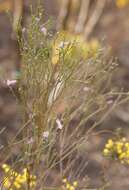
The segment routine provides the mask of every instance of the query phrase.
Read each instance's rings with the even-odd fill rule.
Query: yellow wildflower
[[[67,181],[67,179],[65,178],[61,181],[64,183],[68,182]]]
[[[22,173],[21,174],[16,172],[16,171],[12,169],[9,165],[5,164],[3,164],[2,167],[4,171],[5,175],[6,174],[3,180],[3,185],[5,188],[9,188],[9,190],[19,189],[23,189],[21,188],[27,183],[28,177],[30,180],[30,187],[32,187],[36,186],[36,176],[29,174],[27,168],[24,168]]]
[[[93,39],[86,43],[83,37],[84,36],[78,35],[74,35],[67,32],[61,32],[59,36],[56,37],[58,38],[54,41],[53,45],[52,54],[52,64],[55,65],[59,63],[60,59],[63,55],[64,52],[66,58],[68,59],[75,58],[76,56],[87,59],[88,58],[92,57],[96,57],[99,49],[100,49],[100,44],[98,40],[97,39]]]
[[[118,160],[123,164],[125,164],[123,163],[129,164],[129,140],[128,142],[126,138],[122,138],[118,140],[117,139],[115,140],[109,139],[105,146],[104,150],[103,151],[104,156],[111,156],[109,157],[114,158]]]
[[[73,184],[74,187],[77,187],[78,183],[77,181],[74,181]]]
[[[128,4],[129,6],[129,0],[116,0],[116,4],[118,8],[123,8],[127,6]]]
[[[76,190],[77,185],[78,187],[78,183],[79,182],[75,181],[72,183],[71,183],[66,179],[68,178],[65,178],[61,181],[65,184],[63,184],[63,189],[68,190]]]

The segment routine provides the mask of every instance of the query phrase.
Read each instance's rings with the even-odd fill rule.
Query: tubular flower
[[[125,164],[129,164],[129,140],[128,142],[126,138],[122,138],[118,140],[115,140],[109,139],[104,148],[103,152],[104,156],[114,158],[112,159],[118,160],[122,163]]]

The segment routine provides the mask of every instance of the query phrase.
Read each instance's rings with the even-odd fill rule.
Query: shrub
[[[19,146],[19,150],[16,159],[12,159],[14,164],[11,167],[19,175],[24,168],[26,168],[28,177],[24,184],[26,190],[35,189],[72,189],[76,189],[76,186],[74,182],[80,181],[82,183],[76,183],[78,189],[86,189],[88,186],[88,181],[84,171],[87,164],[85,153],[85,146],[94,130],[116,106],[122,102],[123,95],[126,96],[125,93],[118,93],[118,88],[111,88],[112,84],[111,76],[117,64],[113,61],[109,59],[108,54],[106,49],[101,47],[96,50],[95,56],[83,56],[81,53],[82,49],[80,49],[86,45],[78,43],[75,38],[75,40],[64,39],[58,47],[58,34],[53,35],[48,23],[42,25],[42,16],[41,11],[38,10],[36,14],[32,14],[30,24],[27,28],[23,30],[23,36],[20,43],[22,58],[22,63],[21,76],[17,82],[17,98],[21,107],[22,124],[17,134],[22,134],[22,138],[17,142],[17,140],[13,140],[10,144],[14,148]],[[57,48],[58,58],[55,65],[53,59],[55,48]],[[36,176],[35,186],[31,186],[31,176]],[[65,182],[61,180],[65,177],[69,179]],[[13,156],[10,153],[11,157],[7,156],[9,162]],[[85,48],[83,48],[83,54],[85,55]],[[5,177],[9,178],[5,171]],[[15,185],[13,181],[11,185]]]

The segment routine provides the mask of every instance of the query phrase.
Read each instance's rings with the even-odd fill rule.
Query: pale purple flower
[[[64,42],[60,42],[59,47],[60,48],[64,48]]]
[[[59,48],[64,48],[64,47],[69,45],[69,42],[65,42],[61,41],[59,45]]]
[[[61,130],[63,127],[63,126],[60,120],[58,118],[56,121],[57,125],[57,128]]]
[[[108,99],[107,104],[109,104],[109,105],[113,103],[113,100],[109,100]]]
[[[46,138],[50,137],[49,136],[49,131],[44,131],[43,133],[43,137]]]
[[[22,30],[23,34],[26,30],[26,29],[25,26]]]
[[[87,92],[91,89],[90,88],[86,86],[82,89],[86,92]]]
[[[43,28],[42,26],[41,31],[44,35],[47,35],[47,29],[44,27]]]
[[[15,85],[17,81],[18,80],[7,80],[6,85],[7,83],[7,86]]]
[[[35,140],[31,137],[27,142],[27,144],[32,144],[34,141]]]

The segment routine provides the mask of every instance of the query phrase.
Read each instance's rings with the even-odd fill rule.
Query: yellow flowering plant
[[[123,8],[127,6],[128,4],[129,6],[129,0],[116,0],[116,4],[118,8]]]
[[[95,58],[97,55],[101,47],[101,46],[98,40],[93,38],[88,42],[85,41],[82,35],[76,35],[69,33],[65,31],[62,31],[57,35],[55,40],[53,44],[52,62],[54,65],[60,62],[60,55],[65,54],[65,55],[67,54],[68,59],[72,59],[78,57],[80,57],[82,59],[87,59],[93,57]]]
[[[65,190],[76,190],[78,186],[78,182],[77,181],[73,181],[72,183],[67,180],[67,178],[65,178],[62,180],[63,184],[62,189]]]
[[[30,188],[32,188],[36,186],[36,176],[29,174],[28,170],[26,169],[28,168],[24,168],[22,172],[23,173],[19,173],[15,171],[12,167],[6,164],[4,164],[3,163],[2,168],[4,172],[3,187],[6,189],[12,190],[16,190],[18,189],[23,190],[23,188],[25,188],[28,184],[29,183]]]
[[[119,139],[109,139],[105,145],[103,152],[104,156],[108,157],[112,157],[111,158],[119,161],[123,164],[129,164],[129,141],[125,138],[121,138]]]

